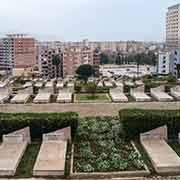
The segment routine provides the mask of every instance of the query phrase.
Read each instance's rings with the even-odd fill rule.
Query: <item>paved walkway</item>
[[[1,104],[0,107],[0,112],[66,112],[70,111],[77,112],[82,116],[114,116],[118,115],[118,111],[121,109],[130,108],[134,108],[155,109],[180,109],[180,101],[178,102],[142,102],[122,103],[90,103],[92,104],[86,103],[80,103],[60,104],[53,103],[51,104]]]
[[[180,176],[175,176],[173,177],[158,177],[144,178],[137,178],[139,177],[135,178],[137,177],[131,178],[115,178],[111,180],[179,180],[180,180]],[[55,180],[52,178],[47,179],[39,178],[30,178],[28,179],[18,179],[21,180]],[[4,180],[19,180],[17,179],[1,179]],[[54,179],[57,180],[63,180],[61,179]],[[109,180],[111,179],[103,179],[104,180]],[[93,179],[87,179],[90,180],[95,180]],[[99,180],[103,180],[101,179],[99,179]],[[84,178],[83,180],[85,180]],[[97,178],[96,180],[98,180]]]

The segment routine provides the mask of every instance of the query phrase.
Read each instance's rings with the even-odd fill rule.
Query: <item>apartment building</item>
[[[10,74],[12,73],[13,65],[14,64],[13,61],[13,52],[12,45],[13,43],[11,39],[8,38],[4,38],[0,40],[0,68],[1,70],[6,72],[6,74]]]
[[[170,50],[175,49],[180,49],[180,4],[178,4],[173,6],[172,6],[168,8],[168,11],[166,15],[166,44],[167,46]]]
[[[75,74],[76,70],[80,65],[85,64],[89,64],[95,67],[96,73],[97,75],[98,73],[100,61],[100,52],[97,50],[93,50],[90,48],[86,46],[74,46],[70,45],[68,46],[66,45],[61,48],[55,47],[57,48],[47,47],[43,47],[39,48],[39,69],[41,74],[43,78],[49,78],[60,77],[73,77]],[[58,75],[56,69],[56,66],[53,65],[52,59],[54,55],[59,55],[61,62],[59,65],[58,70]]]
[[[172,74],[174,76],[178,78],[180,78],[180,50],[173,50],[171,51],[170,60],[170,71]]]
[[[43,78],[48,79],[50,79],[58,77],[62,77],[62,53],[60,48],[51,48],[48,47],[40,49],[39,56],[39,68],[40,74],[41,74]],[[53,57],[56,55],[58,55],[60,59],[60,64],[58,66],[58,70],[57,67],[53,63]]]
[[[129,41],[127,43],[127,52],[130,53],[140,53],[145,52],[146,49],[144,43],[143,42]]]
[[[36,42],[34,38],[26,36],[22,34],[9,34],[9,35],[1,40],[0,53],[0,68],[5,70],[8,73],[12,73],[13,69],[24,69],[32,67],[36,65],[37,59],[37,51]]]
[[[22,35],[16,34],[14,35],[8,35],[11,40],[12,38],[12,42],[13,56],[14,68],[26,68],[35,66],[37,61],[37,53],[36,42],[34,38]]]
[[[146,49],[144,43],[140,42],[132,41],[105,41],[103,42],[89,42],[89,46],[93,49],[99,48],[102,51],[109,51],[113,52],[120,51],[124,53],[128,53],[129,51],[129,53],[136,52],[136,53],[140,52],[144,52]]]
[[[176,77],[179,78],[180,78],[180,51],[178,50],[171,50],[173,51],[160,52],[159,55],[157,70],[158,74],[161,75],[166,75],[171,74]]]
[[[65,47],[63,50],[63,75],[64,77],[69,76],[74,76],[77,68],[81,65],[84,64],[88,64],[93,65],[93,52],[89,47],[69,46],[70,47]]]
[[[93,50],[97,49],[97,48],[101,50],[102,51],[108,51],[113,52],[120,51],[126,53],[130,52],[130,53],[134,52],[138,53],[139,52],[144,52],[146,49],[145,44],[143,42],[131,41],[98,41],[89,41],[86,39],[80,42],[68,42],[62,43],[63,48],[64,47],[68,47],[72,46],[77,47],[88,47]]]
[[[170,72],[170,52],[159,52],[158,62],[157,71],[159,75],[168,75]]]
[[[100,66],[99,68],[100,64],[100,57],[101,53],[98,48],[94,50],[93,53],[93,64],[95,72],[95,75],[98,76],[99,76],[99,70]]]

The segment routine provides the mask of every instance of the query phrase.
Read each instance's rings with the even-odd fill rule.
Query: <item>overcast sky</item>
[[[0,0],[0,37],[7,33],[26,33],[34,36],[39,40],[49,40],[72,41],[80,40],[88,38],[90,40],[97,40],[101,41],[106,40],[133,40],[156,41],[161,41],[165,39],[165,17],[168,6],[170,6],[178,3],[178,0]]]

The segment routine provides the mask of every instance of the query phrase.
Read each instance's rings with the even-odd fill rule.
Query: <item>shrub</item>
[[[51,132],[64,127],[71,126],[72,135],[73,137],[75,133],[78,125],[78,116],[77,114],[72,112],[67,112],[69,113],[16,113],[18,114],[12,113],[0,113],[0,136],[27,126],[31,127],[30,128],[32,138],[41,138],[43,133],[46,133]]]
[[[90,94],[95,95],[96,91],[97,91],[97,87],[96,83],[92,82],[90,82],[86,84],[85,88],[87,93],[92,93]]]
[[[96,89],[97,93],[109,93],[109,87],[97,87],[97,91]]]
[[[160,83],[155,82],[151,81],[147,81],[145,84],[145,92],[150,92],[150,89],[153,88],[160,86]]]
[[[143,133],[158,127],[165,125],[167,125],[168,129],[168,133],[170,138],[177,138],[178,134],[180,131],[180,111],[178,110],[144,110],[134,109],[130,109],[128,110],[123,110],[119,112],[120,119],[123,131],[124,132],[126,137],[130,139],[132,139],[136,137],[141,133]]]
[[[170,83],[176,83],[177,81],[176,77],[172,76],[174,75],[170,75],[168,76],[167,76],[166,80]]]

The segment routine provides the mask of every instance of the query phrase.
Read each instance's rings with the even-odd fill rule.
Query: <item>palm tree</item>
[[[136,54],[134,58],[137,66],[137,78],[139,75],[139,68],[141,59],[141,55],[140,54]]]
[[[55,67],[56,65],[56,80],[59,76],[59,66],[61,63],[61,59],[59,55],[60,54],[57,54],[53,56],[52,61],[52,63]]]

